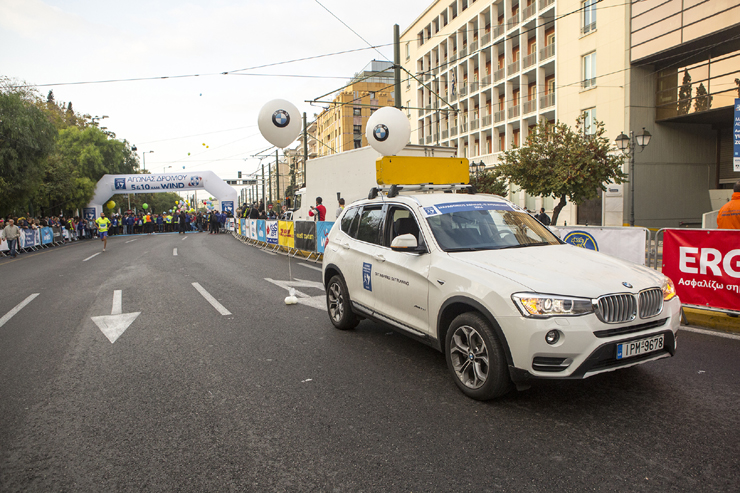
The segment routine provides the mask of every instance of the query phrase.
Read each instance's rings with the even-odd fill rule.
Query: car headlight
[[[675,287],[671,279],[665,276],[662,287],[663,297],[663,301],[668,301],[677,296],[676,292]]]
[[[532,293],[519,293],[511,296],[513,301],[523,315],[529,317],[543,318],[555,316],[577,316],[594,312],[592,299],[552,295],[547,295]]]

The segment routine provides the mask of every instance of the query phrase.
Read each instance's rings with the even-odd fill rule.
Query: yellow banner
[[[294,223],[290,221],[278,221],[279,230],[278,235],[278,241],[279,245],[284,246],[291,248],[294,248]]]
[[[376,179],[378,185],[390,185],[395,184],[400,185],[439,184],[468,184],[470,175],[468,158],[460,158],[423,157],[413,156],[386,156],[376,160]]]

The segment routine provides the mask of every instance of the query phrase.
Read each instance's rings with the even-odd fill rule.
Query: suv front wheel
[[[501,344],[485,318],[476,312],[468,312],[460,315],[453,320],[446,334],[446,358],[448,366],[458,387],[469,397],[482,401],[505,395],[511,388],[511,382],[508,372],[506,358]]]
[[[341,330],[351,329],[357,326],[359,322],[359,318],[353,313],[347,288],[343,278],[339,275],[334,275],[330,280],[326,290],[327,308],[331,321],[335,327]]]

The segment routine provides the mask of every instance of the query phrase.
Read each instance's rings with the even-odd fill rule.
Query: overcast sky
[[[83,0],[0,0],[0,74],[35,85],[44,97],[52,88],[57,102],[72,102],[75,111],[94,116],[108,115],[101,125],[116,133],[117,138],[136,145],[140,158],[143,151],[155,151],[146,155],[146,167],[153,172],[211,170],[224,178],[236,178],[237,170],[248,174],[258,169],[260,160],[251,156],[271,146],[257,129],[257,115],[263,103],[278,98],[290,100],[311,119],[321,109],[304,102],[342,87],[372,59],[392,59],[393,24],[399,24],[402,33],[430,4],[432,0],[277,0],[145,1],[107,2]],[[351,50],[355,52],[296,62],[291,61]],[[371,49],[357,34],[374,46],[385,45],[377,50]],[[97,83],[87,82],[124,80],[129,79],[152,79]],[[262,66],[280,62],[293,62],[267,67]],[[240,70],[223,76],[221,72]],[[355,34],[335,17],[347,24]]]

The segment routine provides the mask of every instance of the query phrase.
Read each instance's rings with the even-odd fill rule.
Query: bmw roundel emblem
[[[279,109],[273,113],[272,117],[272,121],[274,125],[280,128],[286,127],[290,122],[290,116],[285,110]]]
[[[626,282],[621,283],[627,288],[633,288],[633,287],[630,283]]]
[[[388,138],[389,134],[389,130],[387,126],[383,124],[377,124],[373,130],[373,134],[375,139],[380,142],[384,141]]]

